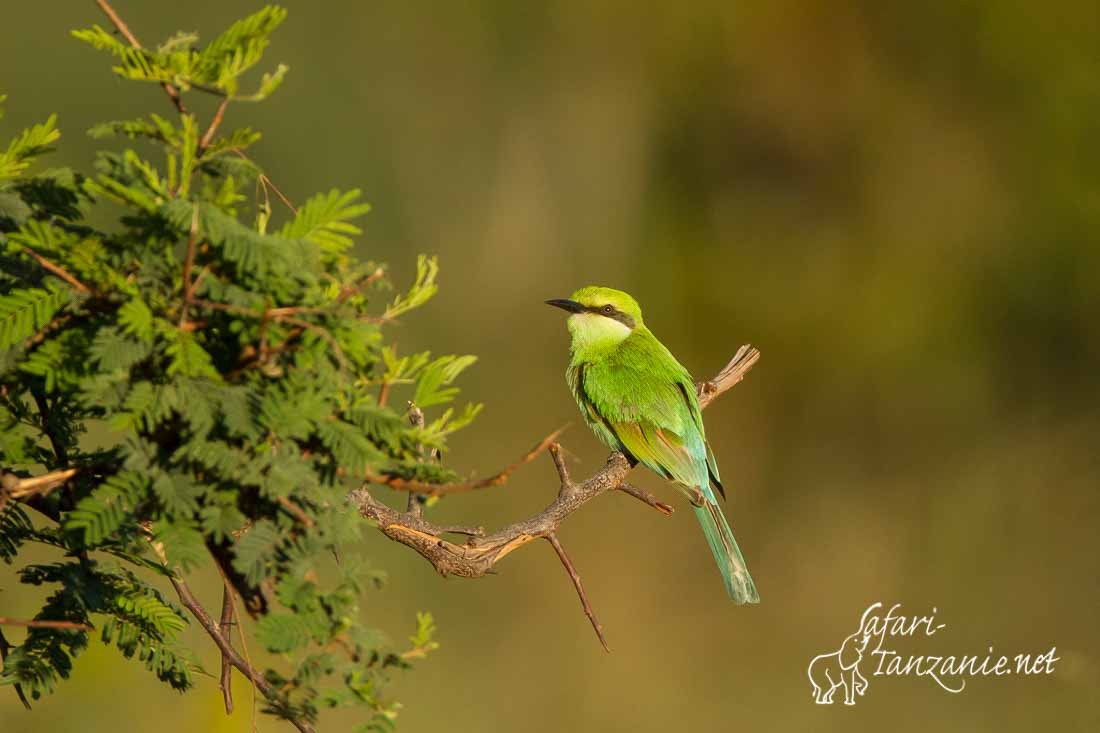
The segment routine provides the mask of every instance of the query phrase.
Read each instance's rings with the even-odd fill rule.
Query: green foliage
[[[46,288],[35,288],[15,289],[0,297],[0,349],[7,349],[32,336],[46,326],[57,312],[67,303],[71,296],[70,292],[51,281]]]
[[[59,139],[60,133],[56,128],[57,115],[52,115],[43,123],[37,124],[25,130],[10,142],[6,150],[0,154],[0,182],[16,178],[28,168],[34,158],[50,151],[50,145]],[[1,104],[5,97],[0,97]]]
[[[0,559],[17,565],[22,583],[46,587],[49,594],[30,629],[8,652],[0,679],[36,700],[68,675],[93,633],[181,692],[195,684],[195,657],[176,640],[188,617],[160,594],[164,576],[202,572],[222,574],[258,619],[253,630],[259,645],[279,657],[262,673],[277,690],[264,704],[271,715],[313,721],[324,708],[353,705],[366,710],[364,729],[391,728],[398,705],[384,695],[387,677],[435,648],[432,616],[421,613],[408,650],[398,652],[358,606],[363,593],[380,586],[383,575],[357,556],[362,520],[346,507],[345,496],[369,472],[444,482],[457,478],[437,461],[424,461],[426,449],[447,450],[447,437],[477,416],[479,404],[454,412],[458,377],[476,358],[419,352],[400,357],[383,330],[387,323],[427,303],[437,290],[438,262],[420,255],[413,285],[394,297],[383,266],[353,255],[359,219],[369,211],[358,190],[318,193],[294,211],[271,208],[270,183],[243,151],[261,135],[252,128],[222,129],[181,112],[105,123],[90,132],[107,143],[87,176],[64,168],[32,173],[32,163],[60,138],[53,117],[18,134],[0,153],[0,469],[21,478],[70,467],[79,469],[62,490],[47,489],[31,499],[0,493]],[[183,94],[212,93],[230,102],[263,99],[276,88],[287,67],[264,74],[255,92],[239,93],[243,76],[257,65],[286,12],[273,5],[239,22],[202,48],[195,33],[176,34],[160,45],[137,49],[98,26],[73,35],[115,58],[115,72],[128,79],[170,84]],[[27,543],[45,544],[63,558],[52,564],[19,563]],[[125,210],[115,226],[100,228],[102,203]],[[428,412],[424,424],[412,425],[402,407],[411,401]],[[225,121],[241,109],[230,104]]]
[[[280,234],[289,239],[303,239],[313,243],[324,252],[341,253],[348,249],[353,243],[352,237],[359,235],[362,231],[356,226],[351,224],[349,220],[363,216],[371,209],[368,203],[354,203],[360,196],[358,189],[343,193],[335,189],[326,194],[318,194],[307,201],[298,211],[293,221],[287,223]]]
[[[114,56],[119,62],[113,69],[116,74],[128,79],[173,84],[184,90],[195,88],[213,92],[236,100],[260,101],[275,91],[289,69],[281,64],[272,72],[263,75],[257,92],[247,95],[238,95],[239,78],[260,61],[269,42],[269,36],[286,18],[286,10],[277,6],[267,6],[255,14],[235,23],[201,50],[194,48],[200,38],[196,34],[186,33],[177,34],[153,49],[135,49],[120,38],[99,26],[73,32],[74,37]]]
[[[176,635],[188,625],[182,610],[167,602],[156,589],[130,571],[112,568],[100,563],[60,562],[48,565],[28,565],[21,570],[20,579],[24,584],[56,587],[34,621],[69,623],[71,628],[45,627],[31,628],[22,644],[14,648],[5,659],[1,684],[17,685],[34,699],[53,692],[58,680],[69,677],[74,660],[87,646],[94,619],[102,619],[103,641],[113,641],[126,658],[139,653],[139,659],[161,680],[182,691],[191,688],[193,672],[198,670],[189,652],[176,644]]]

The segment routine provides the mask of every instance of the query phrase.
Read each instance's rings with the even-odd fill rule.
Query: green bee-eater
[[[570,298],[545,301],[569,312],[568,329],[571,335],[571,359],[565,376],[586,422],[604,444],[681,486],[684,494],[690,499],[731,598],[737,603],[758,603],[759,596],[731,530],[717,504],[713,488],[725,495],[713,454],[708,446],[692,376],[644,324],[639,304],[628,293],[608,288],[591,286],[576,291]]]

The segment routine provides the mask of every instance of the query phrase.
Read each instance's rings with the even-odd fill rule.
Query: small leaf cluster
[[[382,575],[356,554],[363,524],[344,498],[369,473],[443,482],[457,478],[425,452],[445,453],[449,436],[474,420],[481,406],[454,407],[457,379],[475,357],[398,352],[386,339],[386,324],[426,304],[437,290],[438,262],[419,256],[413,284],[395,296],[383,265],[354,255],[359,220],[369,209],[358,190],[320,192],[294,209],[273,199],[270,181],[247,151],[261,136],[252,128],[225,129],[178,106],[176,113],[103,123],[90,132],[104,143],[90,172],[34,166],[60,137],[54,116],[17,134],[0,154],[0,469],[12,478],[71,468],[77,473],[60,488],[18,499],[0,492],[0,560],[17,564],[27,543],[47,544],[59,553],[56,563],[19,566],[20,581],[48,593],[35,620],[72,622],[69,627],[35,626],[6,653],[1,680],[32,699],[54,691],[94,633],[179,691],[195,685],[198,656],[177,639],[188,617],[164,596],[165,576],[216,569],[256,618],[255,639],[284,663],[261,671],[277,692],[265,702],[268,713],[312,722],[325,707],[362,705],[366,728],[390,727],[397,705],[384,694],[387,675],[434,649],[432,616],[421,614],[408,651],[395,650],[380,631],[366,624],[359,600],[380,585]],[[211,93],[226,102],[257,101],[272,93],[287,71],[281,64],[242,94],[242,77],[259,63],[286,11],[272,5],[236,23],[203,47],[195,34],[178,34],[158,46],[137,49],[98,25],[73,35],[115,58],[114,72],[126,78],[172,85],[181,93]],[[405,413],[410,399],[430,414],[414,426]],[[114,226],[96,226],[105,211],[122,212]]]

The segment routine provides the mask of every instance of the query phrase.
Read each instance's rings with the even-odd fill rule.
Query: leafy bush
[[[267,711],[307,729],[322,708],[357,704],[370,710],[365,729],[391,725],[395,704],[382,697],[386,674],[434,648],[432,617],[421,614],[409,650],[394,651],[379,631],[363,625],[357,599],[382,577],[354,554],[364,520],[346,508],[345,495],[366,472],[434,483],[456,478],[425,454],[446,449],[447,437],[473,420],[480,406],[453,410],[455,378],[475,360],[468,356],[398,355],[382,331],[386,323],[424,304],[436,292],[437,262],[422,255],[412,287],[393,296],[382,265],[352,255],[357,220],[369,210],[357,191],[324,191],[295,209],[246,152],[261,134],[247,127],[225,131],[226,107],[263,100],[276,90],[288,69],[280,65],[251,85],[241,77],[258,63],[286,11],[272,5],[235,24],[200,49],[195,34],[178,34],[156,47],[140,47],[121,25],[122,38],[97,26],[72,35],[115,58],[114,72],[124,78],[164,85],[175,112],[97,125],[90,134],[106,141],[91,172],[31,168],[60,138],[55,116],[20,133],[0,155],[0,467],[5,473],[0,500],[0,558],[16,564],[28,542],[56,548],[56,562],[20,565],[19,578],[49,593],[21,644],[4,642],[3,683],[15,686],[25,701],[51,693],[97,629],[102,639],[179,691],[195,685],[196,657],[177,638],[190,619],[166,589],[173,585],[186,605],[186,574],[213,563],[257,622],[255,639],[287,664],[261,671]],[[440,412],[414,425],[394,405],[391,387]],[[218,97],[218,111],[203,123],[187,108],[193,92]],[[104,229],[94,224],[116,215],[118,224]]]

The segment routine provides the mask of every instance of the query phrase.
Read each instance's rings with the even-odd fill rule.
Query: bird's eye
[[[603,306],[602,311],[605,314],[610,315],[614,313],[614,307],[610,304]]]

